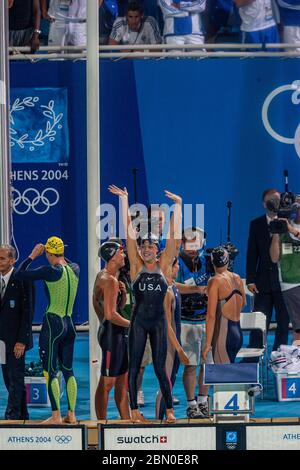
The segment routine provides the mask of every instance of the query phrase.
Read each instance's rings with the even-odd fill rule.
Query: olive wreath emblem
[[[36,148],[44,146],[47,141],[53,142],[57,133],[57,129],[62,129],[62,124],[60,124],[63,117],[63,113],[56,114],[54,107],[54,100],[49,101],[48,105],[39,105],[43,115],[47,120],[44,129],[39,129],[34,138],[30,138],[29,134],[18,135],[17,131],[13,126],[15,125],[14,114],[17,112],[22,111],[26,108],[33,108],[39,104],[39,97],[26,97],[22,99],[17,98],[12,105],[10,111],[10,147],[18,146],[21,150],[28,146],[30,151],[34,151]]]

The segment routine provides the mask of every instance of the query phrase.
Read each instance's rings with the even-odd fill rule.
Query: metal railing
[[[111,46],[107,45],[99,46],[99,58],[106,59],[130,59],[152,58],[156,59],[169,58],[197,58],[202,59],[215,57],[216,58],[230,58],[234,57],[243,58],[266,57],[300,58],[300,43],[293,44],[283,43],[279,44],[275,43],[265,44],[260,43],[254,44],[223,43],[225,44],[204,44],[202,50],[200,45],[175,45],[171,44],[139,45],[123,45]],[[29,47],[10,47],[10,60],[32,61],[65,59],[72,60],[79,60],[86,59],[86,50],[81,46],[41,46],[37,54],[31,54]]]

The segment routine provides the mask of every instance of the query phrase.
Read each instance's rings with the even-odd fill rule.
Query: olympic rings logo
[[[279,134],[272,128],[269,119],[268,115],[269,107],[273,99],[278,95],[283,92],[288,91],[293,91],[291,98],[292,104],[296,105],[300,104],[300,80],[296,80],[288,85],[284,85],[273,90],[267,97],[263,105],[262,110],[262,118],[264,126],[267,131],[272,137],[278,141],[286,144],[290,144],[294,145],[297,154],[300,159],[300,124],[297,126],[294,137],[286,137]]]
[[[51,207],[55,206],[60,200],[60,196],[57,190],[53,188],[46,188],[40,193],[37,189],[33,188],[27,188],[21,195],[21,192],[15,188],[12,188],[12,194],[16,196],[13,199],[12,204],[14,212],[20,215],[25,215],[31,210],[38,215],[44,215],[49,211]]]
[[[68,435],[60,435],[55,436],[55,441],[59,444],[69,444],[72,440],[72,436]]]

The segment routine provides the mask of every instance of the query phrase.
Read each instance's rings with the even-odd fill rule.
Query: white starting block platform
[[[259,365],[255,363],[239,363],[235,364],[216,364],[204,365],[204,384],[213,386],[213,393],[210,397],[210,413],[213,417],[214,422],[242,422],[249,422],[250,416],[255,410],[255,396],[260,394],[262,387],[259,382]]]

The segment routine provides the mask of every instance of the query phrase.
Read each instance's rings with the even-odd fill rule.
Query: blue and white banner
[[[68,105],[66,88],[32,89],[11,89],[10,129],[10,143],[12,151],[12,159],[13,163],[60,163],[69,161],[69,138],[67,104]]]
[[[21,251],[21,258],[26,257],[37,242],[45,243],[48,237],[56,235],[62,238],[67,245],[72,245],[72,222],[71,207],[68,203],[74,189],[71,167],[74,163],[70,156],[68,113],[68,97],[67,88],[12,88],[11,93],[10,126],[10,141],[13,167],[12,176],[13,231],[16,248]],[[37,288],[38,296],[37,308],[35,320],[39,322],[42,318],[45,299],[41,290]],[[73,259],[72,250],[66,249],[66,257]],[[47,262],[45,258],[40,258],[34,266]],[[75,321],[79,317],[75,314]]]
[[[10,114],[10,143],[12,151],[13,170],[12,175],[13,189],[12,189],[14,213],[19,216],[26,216],[26,225],[39,226],[43,219],[43,224],[47,232],[52,217],[58,223],[55,228],[57,232],[62,232],[61,222],[62,202],[68,189],[69,139],[67,108],[67,89],[13,89],[11,93],[12,104]],[[47,219],[40,218],[47,215]]]
[[[21,450],[85,450],[87,445],[86,436],[86,428],[83,426],[51,426],[41,426],[35,425],[34,427],[24,426],[11,426],[8,425],[0,427],[0,450],[13,450],[11,451]]]

